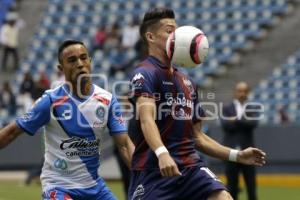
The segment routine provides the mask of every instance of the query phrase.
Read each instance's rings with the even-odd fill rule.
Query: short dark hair
[[[71,39],[63,41],[61,45],[59,46],[58,51],[58,60],[60,64],[62,62],[61,55],[64,49],[72,45],[78,44],[82,45],[86,48],[85,44],[83,42],[76,40]]]
[[[167,18],[175,19],[175,15],[173,10],[168,8],[160,7],[158,8],[153,8],[146,12],[143,19],[142,23],[140,26],[140,33],[141,37],[146,44],[147,44],[147,39],[146,41],[145,33],[147,32],[148,28],[157,23],[162,19]]]

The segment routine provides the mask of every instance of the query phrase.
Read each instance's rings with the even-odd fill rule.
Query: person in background
[[[34,81],[30,73],[31,72],[26,72],[24,75],[24,76],[23,80],[20,86],[20,92],[21,94],[28,93],[33,97],[34,95],[33,96],[35,85]]]
[[[106,28],[106,26],[105,25],[101,25],[98,29],[95,36],[94,41],[93,52],[95,52],[97,50],[102,50],[104,47],[105,42],[107,37]]]
[[[0,108],[5,109],[8,111],[9,115],[14,116],[16,113],[16,109],[17,107],[16,102],[16,98],[13,92],[9,82],[7,81],[5,82],[4,82],[2,90],[0,92]]]
[[[50,82],[48,78],[45,73],[45,72],[40,71],[42,72],[39,73],[39,78],[35,83],[35,90],[33,98],[35,100],[39,98],[44,92],[45,91],[50,88]]]
[[[104,50],[105,54],[108,54],[111,50],[116,48],[120,48],[121,36],[121,30],[119,25],[118,22],[116,22],[111,26],[110,30],[107,35],[104,46]]]
[[[254,145],[254,140],[253,133],[258,124],[259,113],[257,112],[250,111],[250,109],[257,109],[257,105],[252,104],[248,101],[248,97],[250,90],[249,85],[245,82],[238,82],[235,87],[234,94],[234,100],[228,105],[223,108],[223,117],[221,117],[221,123],[225,134],[224,139],[224,145],[228,146],[235,149],[242,149],[247,148]],[[257,200],[256,190],[255,167],[251,165],[245,165],[241,163],[226,162],[226,167],[225,171],[227,179],[227,186],[233,198],[233,199],[237,200],[239,187],[238,188],[239,180],[238,182],[239,173],[242,172],[244,177],[247,188],[248,196],[249,200]]]
[[[139,24],[137,20],[134,20],[131,22],[123,28],[122,35],[122,47],[126,49],[129,48],[133,48],[140,37],[139,34],[139,28],[138,24]]]
[[[15,71],[18,67],[19,62],[18,47],[18,36],[19,28],[16,23],[16,20],[9,20],[2,26],[0,36],[1,34],[1,41],[3,48],[2,67],[3,70],[7,70],[8,69],[7,62],[9,57],[12,56],[13,58],[14,63],[13,68]]]

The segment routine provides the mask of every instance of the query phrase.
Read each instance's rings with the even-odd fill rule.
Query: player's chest
[[[162,102],[167,102],[168,104],[172,104],[172,102],[176,101],[177,103],[189,101],[193,101],[194,95],[195,97],[195,92],[192,83],[189,79],[179,76],[174,75],[170,76],[163,76],[159,81],[159,83],[157,87],[157,91],[158,91],[156,95],[158,99]]]
[[[97,131],[97,130],[101,131],[107,126],[109,106],[105,104],[98,101],[92,101],[78,104],[76,104],[73,102],[69,102],[54,109],[53,111],[53,115],[56,121],[58,121],[68,132],[72,133],[85,132],[89,130]]]

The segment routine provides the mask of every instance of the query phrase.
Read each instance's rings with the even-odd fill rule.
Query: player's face
[[[239,100],[241,102],[245,102],[248,98],[249,91],[249,87],[246,85],[240,84],[242,85],[238,85],[236,88],[235,93],[235,98]]]
[[[84,76],[91,73],[91,58],[90,58],[87,50],[83,45],[79,44],[75,44],[68,47],[63,50],[62,55],[62,60],[60,65],[60,69],[64,72],[66,81],[68,81],[72,83],[77,85],[78,83],[76,82],[80,81],[80,76],[79,78],[80,74],[83,82],[85,78],[85,81],[89,80],[88,76]]]
[[[156,47],[157,48],[158,48],[165,51],[165,48],[168,37],[172,32],[174,32],[177,26],[175,19],[166,18],[161,20],[160,21],[159,25],[154,34],[155,38],[154,42]]]

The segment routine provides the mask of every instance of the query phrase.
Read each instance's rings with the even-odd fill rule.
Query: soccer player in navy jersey
[[[116,199],[98,174],[98,169],[100,165],[99,154],[99,147],[101,135],[107,126],[111,134],[122,156],[129,168],[134,147],[127,133],[127,127],[120,111],[120,107],[118,102],[114,95],[92,83],[90,78],[91,68],[91,59],[86,47],[82,42],[74,40],[67,40],[60,45],[58,52],[58,59],[59,63],[58,68],[65,74],[65,82],[57,87],[46,91],[41,98],[36,101],[31,110],[21,117],[19,117],[12,123],[0,130],[0,148],[5,147],[25,131],[30,135],[36,134],[39,128],[45,126],[45,159],[42,171],[41,178],[44,200],[112,200]]]
[[[216,200],[223,200],[232,199],[224,186],[212,172],[206,167],[197,153],[196,149],[216,158],[234,161],[245,164],[262,166],[265,162],[265,153],[259,149],[251,147],[240,151],[223,146],[204,134],[201,130],[201,118],[204,112],[199,105],[196,86],[187,76],[172,66],[165,50],[167,37],[177,28],[174,13],[171,9],[163,8],[153,8],[145,14],[140,29],[140,33],[147,46],[149,56],[136,67],[131,78],[131,91],[130,100],[134,106],[134,117],[129,124],[129,133],[136,147],[132,160],[132,177],[129,192],[129,200],[199,200],[203,199]]]

